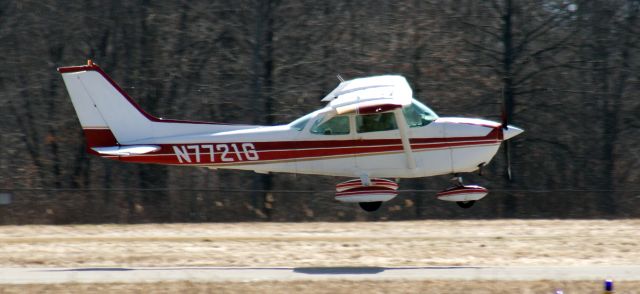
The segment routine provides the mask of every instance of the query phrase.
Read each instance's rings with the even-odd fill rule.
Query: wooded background
[[[210,1],[0,1],[0,193],[12,203],[0,206],[0,223],[77,223],[128,222],[373,220],[429,218],[589,218],[640,217],[640,189],[640,49],[639,0],[485,1],[393,1],[383,0],[349,1],[222,0]],[[402,74],[410,81],[416,97],[442,116],[480,117],[498,121],[504,104],[512,123],[527,131],[510,143],[513,181],[505,179],[505,156],[501,150],[482,176],[468,175],[465,181],[483,185],[494,191],[472,208],[464,211],[454,204],[435,200],[435,192],[449,186],[448,176],[400,181],[401,188],[423,191],[406,191],[374,213],[363,212],[355,205],[336,203],[332,190],[341,178],[288,174],[260,175],[249,172],[120,163],[86,155],[82,132],[60,75],[55,71],[58,66],[81,65],[92,58],[149,113],[166,118],[272,125],[287,123],[324,105],[319,100],[337,85],[336,73],[348,78],[379,74]]]

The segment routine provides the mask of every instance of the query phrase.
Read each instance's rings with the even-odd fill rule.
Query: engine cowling
[[[335,198],[337,201],[353,203],[370,202],[383,202],[388,201],[397,196],[398,184],[393,181],[385,179],[374,178],[370,180],[372,185],[366,186],[363,185],[360,179],[356,179],[337,184],[336,187],[336,194]]]
[[[480,186],[474,185],[466,185],[462,186],[457,186],[449,188],[437,193],[436,196],[439,200],[454,202],[460,202],[475,201],[479,200],[483,198],[487,195],[489,191],[485,188]]]

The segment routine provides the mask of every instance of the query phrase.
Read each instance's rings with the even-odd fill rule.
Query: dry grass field
[[[127,284],[68,284],[46,285],[18,285],[0,286],[0,293],[14,294],[31,293],[116,293],[120,294],[137,293],[279,293],[312,293],[323,294],[346,293],[366,293],[370,294],[385,293],[422,293],[447,294],[451,293],[470,294],[528,294],[533,293],[554,294],[556,290],[560,289],[567,293],[587,294],[591,293],[602,294],[602,287],[600,281],[578,281],[568,282],[546,281],[430,281],[369,281],[365,282],[349,281],[333,281],[329,282],[311,281],[296,281],[292,282],[262,282],[202,283],[179,282],[173,283]],[[640,293],[640,282],[625,282],[616,284],[616,294],[629,294]]]
[[[347,223],[248,223],[109,225],[44,226],[0,226],[0,267],[13,267],[142,266],[282,266],[293,267],[316,266],[443,266],[554,265],[640,265],[640,220],[500,220],[428,221]]]
[[[0,226],[0,267],[70,267],[185,266],[318,267],[361,266],[376,267],[411,266],[430,266],[565,265],[640,265],[640,220],[481,220],[447,221],[428,220],[424,221],[351,223],[241,223],[112,225],[33,226]],[[75,284],[53,285],[0,285],[0,293],[37,292],[116,292],[131,293],[154,292],[281,292],[328,293],[344,292],[359,293],[553,293],[554,289],[561,288],[567,293],[600,293],[600,281],[553,282],[549,281],[501,281],[400,281],[376,282],[338,281],[332,282],[311,281],[220,283],[199,283],[179,282],[148,284]],[[640,280],[618,283],[618,293],[640,293]]]

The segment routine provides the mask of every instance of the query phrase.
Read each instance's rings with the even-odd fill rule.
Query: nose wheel
[[[364,210],[368,212],[372,212],[377,210],[381,207],[382,203],[381,201],[378,201],[374,202],[359,202],[359,206]]]
[[[464,185],[463,182],[462,177],[457,174],[455,174],[451,181],[454,182],[454,186],[448,188],[436,194],[437,199],[450,202],[455,202],[458,206],[462,208],[467,209],[473,206],[477,200],[480,200],[488,194],[488,190],[480,186],[474,185]]]
[[[471,207],[475,204],[476,201],[459,201],[455,203],[462,208],[467,209]]]

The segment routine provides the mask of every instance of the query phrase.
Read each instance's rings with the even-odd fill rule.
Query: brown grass
[[[493,221],[428,221],[341,223],[278,223],[99,225],[53,226],[0,226],[0,267],[31,267],[35,266],[60,267],[95,266],[281,266],[294,267],[317,266],[394,266],[471,265],[640,265],[640,220],[491,220]]]
[[[201,283],[179,282],[172,283],[108,284],[65,284],[43,285],[8,285],[0,287],[0,293],[132,293],[315,293],[416,293],[478,293],[485,294],[542,293],[549,294],[560,288],[565,293],[603,293],[600,281],[578,281],[568,282],[546,281],[534,281],[530,282],[520,281],[375,281],[332,281],[328,282],[312,281],[296,281],[292,282],[269,282]],[[616,293],[640,293],[640,282],[621,282],[616,284]]]

